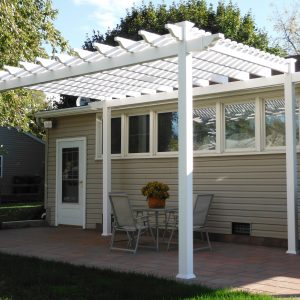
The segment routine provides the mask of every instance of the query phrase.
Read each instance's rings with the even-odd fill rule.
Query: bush
[[[16,204],[12,205],[4,205],[0,206],[0,222],[13,221],[32,220],[41,219],[41,216],[44,211],[43,204]]]

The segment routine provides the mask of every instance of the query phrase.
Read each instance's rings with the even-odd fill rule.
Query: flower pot
[[[148,204],[149,208],[164,208],[165,206],[165,199],[161,199],[152,197],[148,197]]]

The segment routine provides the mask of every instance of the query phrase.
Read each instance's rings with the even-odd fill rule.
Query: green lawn
[[[61,300],[70,299],[74,300],[105,299],[113,300],[116,299],[129,300],[178,299],[219,299],[238,300],[246,299],[261,300],[274,299],[270,297],[258,295],[251,295],[246,293],[221,290],[214,291],[197,285],[184,284],[179,282],[131,273],[123,273],[84,267],[79,267],[67,264],[40,260],[35,258],[32,258],[0,254],[0,300]]]
[[[43,204],[38,202],[35,202],[31,203],[18,203],[4,204],[0,205],[0,222],[26,220],[39,219],[43,211]]]

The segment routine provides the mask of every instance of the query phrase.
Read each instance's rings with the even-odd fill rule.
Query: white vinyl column
[[[193,106],[192,83],[192,54],[187,52],[186,45],[186,40],[188,39],[188,35],[194,24],[186,21],[176,24],[182,27],[182,40],[179,46],[178,60],[179,102],[178,106],[179,122],[179,272],[176,278],[185,279],[190,279],[195,278],[193,271]]]
[[[111,191],[111,108],[107,106],[107,102],[103,106],[102,122],[103,126],[103,161],[102,159],[103,167],[103,231],[101,235],[106,236],[111,234],[111,208],[109,200],[109,196],[108,196]]]
[[[292,74],[294,71],[294,64],[291,63],[291,67],[289,73],[285,75],[284,91],[285,99],[286,128],[286,169],[287,191],[287,216],[288,238],[288,247],[287,254],[297,254],[298,250],[298,230],[297,217],[298,219],[297,211],[298,201],[297,197],[298,189],[297,170],[296,133],[296,117],[295,112],[296,108],[296,104],[295,87],[292,81]]]

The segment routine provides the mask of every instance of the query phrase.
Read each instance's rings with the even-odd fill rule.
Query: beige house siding
[[[265,237],[286,238],[286,195],[285,172],[285,154],[264,154],[263,155],[208,157],[195,157],[194,162],[194,193],[211,193],[215,195],[209,218],[210,232],[227,234],[231,234],[231,222],[245,222],[251,224],[253,236]],[[112,190],[117,191],[123,191],[129,194],[133,200],[135,205],[141,205],[143,197],[139,192],[144,183],[150,180],[161,180],[170,185],[171,194],[170,201],[176,203],[177,195],[178,171],[176,158],[150,158],[152,159],[122,160],[115,160],[112,164]]]
[[[257,155],[234,155],[202,157],[194,157],[194,192],[205,193],[211,193],[215,195],[209,218],[209,231],[216,233],[231,234],[231,222],[243,222],[250,223],[252,230],[251,235],[261,237],[287,238],[286,209],[285,154],[259,154]],[[49,130],[49,157],[48,180],[48,201],[47,206],[50,211],[50,223],[54,225],[55,207],[55,187],[56,139],[83,136],[87,138],[87,183],[86,206],[87,228],[94,228],[97,223],[102,223],[102,160],[95,160],[95,113],[81,116],[58,118],[56,128]],[[178,192],[177,188],[178,180],[178,158],[163,158],[112,159],[112,190],[125,192],[129,194],[135,205],[143,205],[145,201],[139,190],[149,180],[160,180],[170,185],[171,197],[168,203],[176,205]]]

